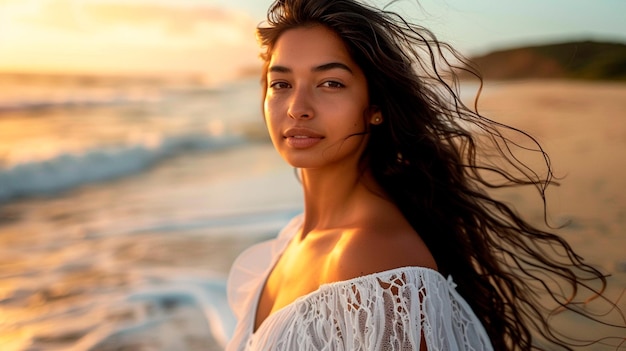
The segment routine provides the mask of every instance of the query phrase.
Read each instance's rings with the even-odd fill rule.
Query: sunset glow
[[[189,5],[183,6],[165,2],[135,2],[83,0],[3,0],[0,4],[0,71],[41,72],[137,73],[142,74],[165,73],[183,73],[204,74],[211,80],[235,74],[243,68],[257,64],[256,55],[257,49],[254,37],[255,21],[248,15],[214,6]]]

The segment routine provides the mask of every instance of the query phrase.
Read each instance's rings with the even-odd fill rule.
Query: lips
[[[293,137],[299,137],[318,138],[322,138],[324,137],[320,134],[308,128],[294,127],[295,128],[290,128],[285,131],[284,135],[286,138]]]
[[[310,129],[304,128],[291,128],[286,130],[284,134],[284,138],[289,146],[298,149],[302,149],[311,147],[321,141],[324,137],[320,134]]]

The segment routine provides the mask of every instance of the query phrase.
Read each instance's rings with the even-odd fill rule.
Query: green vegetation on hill
[[[475,64],[486,79],[513,79],[546,78],[603,80],[626,81],[626,44],[597,42],[591,41],[583,41],[535,46],[523,47],[497,51],[478,57],[471,58],[471,61]]]

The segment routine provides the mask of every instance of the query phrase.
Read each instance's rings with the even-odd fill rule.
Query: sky
[[[254,33],[255,26],[262,20],[271,1],[267,0],[0,0],[0,72],[30,72],[128,74],[199,74],[216,81],[226,79],[260,63]],[[626,43],[626,0],[530,0],[524,1],[496,0],[423,0],[402,0],[392,7],[409,19],[430,29],[441,39],[447,41],[468,56],[486,53],[491,50],[521,45],[591,39]],[[380,7],[389,2],[381,0],[368,0]]]

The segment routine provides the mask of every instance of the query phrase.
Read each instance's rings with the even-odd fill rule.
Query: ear
[[[371,106],[371,108],[370,123],[373,125],[379,125],[383,122],[383,118],[382,113],[378,107],[376,106]]]

